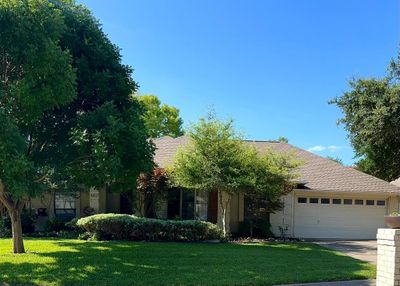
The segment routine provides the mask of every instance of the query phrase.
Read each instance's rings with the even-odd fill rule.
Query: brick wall
[[[378,229],[377,240],[378,247],[377,258],[377,286],[395,286],[400,285],[400,229]]]

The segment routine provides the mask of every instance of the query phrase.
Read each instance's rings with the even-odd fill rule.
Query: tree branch
[[[0,178],[0,202],[10,211],[13,207],[13,203],[14,203],[12,199],[7,195],[5,191],[5,187],[4,183],[3,183]]]

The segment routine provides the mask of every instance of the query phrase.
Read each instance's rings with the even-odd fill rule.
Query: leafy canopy
[[[46,0],[0,1],[0,81],[1,86],[0,91],[0,179],[6,187],[7,195],[14,198],[33,195],[35,190],[54,188],[60,189],[73,185],[93,186],[97,187],[108,185],[124,189],[134,186],[139,173],[153,168],[151,161],[154,149],[147,136],[142,118],[143,110],[137,100],[130,96],[138,87],[131,77],[132,69],[122,64],[119,50],[102,31],[99,23],[86,8],[71,1],[50,2]]]
[[[397,61],[393,61],[389,67],[387,76],[381,79],[369,78],[371,79],[354,79],[350,81],[350,86],[351,90],[332,100],[331,103],[336,105],[342,110],[344,117],[339,120],[339,123],[344,124],[353,147],[359,160],[356,166],[363,171],[389,181],[400,177],[400,70],[400,54]]]
[[[76,99],[75,86],[75,74],[71,65],[71,57],[68,51],[60,46],[61,35],[66,29],[60,9],[47,1],[31,0],[18,1],[11,0],[9,1],[0,1],[0,129],[0,182],[5,185],[8,196],[19,199],[26,195],[34,195],[40,188],[39,179],[46,171],[46,165],[36,156],[39,152],[46,153],[48,145],[44,142],[38,141],[35,133],[47,128],[43,124],[43,115],[48,111],[62,107]]]
[[[184,147],[178,150],[172,169],[172,177],[176,184],[183,187],[199,190],[234,192],[239,190],[243,185],[246,178],[243,173],[243,165],[245,149],[242,139],[234,130],[232,121],[223,122],[218,120],[215,115],[210,113],[207,118],[201,118],[198,124],[192,125],[188,132],[191,142]]]
[[[176,137],[183,135],[182,126],[183,122],[179,115],[179,110],[175,107],[164,104],[161,105],[161,103],[157,96],[153,95],[140,95],[142,96],[137,96],[137,98],[141,104],[145,111],[143,118],[148,134],[150,138],[158,138],[163,136],[167,136]]]
[[[197,189],[209,191],[223,191],[231,194],[236,192],[257,193],[269,196],[275,199],[280,197],[296,176],[293,171],[299,164],[291,154],[276,153],[271,150],[264,150],[262,154],[253,146],[245,142],[242,137],[235,132],[232,121],[222,122],[211,113],[207,118],[201,118],[198,124],[193,125],[188,133],[191,142],[178,151],[172,169],[172,177],[177,185],[192,189]]]

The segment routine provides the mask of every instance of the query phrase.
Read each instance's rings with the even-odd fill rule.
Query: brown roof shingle
[[[263,150],[270,149],[279,152],[289,152],[295,155],[303,164],[297,169],[300,176],[300,180],[305,182],[305,185],[308,189],[322,191],[340,192],[371,193],[400,194],[400,188],[387,182],[349,167],[342,166],[342,165],[329,159],[322,157],[284,142],[266,141],[251,141],[247,140],[244,142],[255,146],[261,153]],[[153,140],[156,146],[155,161],[158,166],[165,167],[173,163],[174,156],[179,147],[188,143],[190,139],[186,136],[182,136],[177,138],[164,137]]]

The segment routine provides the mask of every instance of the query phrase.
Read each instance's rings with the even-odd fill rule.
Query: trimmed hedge
[[[214,224],[207,222],[192,220],[166,220],[143,218],[130,215],[118,214],[99,214],[79,219],[76,225],[87,231],[88,237],[97,240],[113,240],[154,241],[194,241],[217,240],[223,240],[224,236],[222,230]]]

